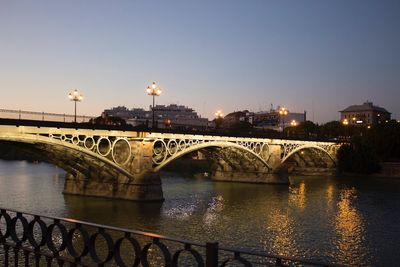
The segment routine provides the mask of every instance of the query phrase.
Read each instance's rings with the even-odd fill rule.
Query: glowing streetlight
[[[350,122],[346,119],[345,118],[342,122],[343,125],[347,126],[349,123]]]
[[[217,112],[215,114],[216,119],[220,119],[223,118],[223,114],[221,110],[217,110]]]
[[[289,113],[288,109],[287,109],[284,107],[283,107],[279,109],[279,113],[282,121],[282,132],[284,132],[284,116],[285,116]]]
[[[297,124],[296,120],[292,120],[291,123],[290,123],[292,127],[298,126],[297,125]]]
[[[76,118],[77,108],[77,102],[81,102],[83,99],[83,94],[81,94],[76,88],[75,90],[71,92],[68,94],[68,98],[75,103],[74,121],[75,123],[77,122]]]
[[[221,110],[217,110],[217,112],[215,112],[215,121],[216,129],[218,129],[222,122],[223,116],[224,116]]]
[[[160,96],[162,92],[161,88],[154,82],[149,86],[147,86],[146,91],[146,92],[153,97],[152,112],[152,129],[156,128],[155,127],[155,115],[154,111],[155,103],[155,96]]]

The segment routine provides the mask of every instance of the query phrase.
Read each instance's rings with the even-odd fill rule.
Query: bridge
[[[162,186],[159,171],[171,163],[186,155],[199,151],[212,162],[211,178],[218,181],[226,181],[289,184],[288,174],[293,171],[320,170],[331,170],[335,168],[336,160],[336,154],[339,144],[328,142],[303,141],[260,138],[229,137],[221,136],[109,130],[35,126],[17,125],[0,125],[0,141],[11,143],[28,154],[33,154],[41,160],[58,166],[66,171],[64,193],[69,194],[115,198],[142,201],[158,201],[163,200]]]

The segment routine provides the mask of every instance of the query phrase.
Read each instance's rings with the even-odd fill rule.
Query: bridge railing
[[[281,266],[291,265],[324,266],[328,265],[302,259],[279,256],[255,251],[219,247],[218,243],[203,243],[187,241],[151,233],[107,226],[70,219],[45,216],[0,208],[0,266],[7,266],[140,266],[190,266],[205,266],[209,267],[224,266],[262,266],[270,265]]]
[[[46,113],[48,112],[38,112],[18,110],[0,109],[0,118],[7,119],[30,120],[43,121],[66,122],[74,122],[75,116],[70,114]],[[77,115],[76,118],[77,122],[88,122],[93,117],[91,116]]]

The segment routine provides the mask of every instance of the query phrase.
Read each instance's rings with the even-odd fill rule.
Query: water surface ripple
[[[205,178],[184,177],[175,173],[163,173],[164,203],[141,203],[119,200],[63,195],[64,171],[53,166],[45,164],[33,164],[21,161],[0,161],[0,206],[18,210],[54,216],[67,217],[126,228],[148,231],[179,238],[197,241],[219,241],[222,245],[254,249],[280,255],[302,257],[326,262],[350,265],[375,265],[395,266],[400,260],[398,250],[400,243],[400,180],[365,177],[350,178],[342,177],[293,177],[291,186],[213,182]]]

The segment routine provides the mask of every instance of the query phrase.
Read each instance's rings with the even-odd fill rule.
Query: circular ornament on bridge
[[[61,142],[62,141],[65,141],[66,139],[66,135],[62,134],[60,137]]]
[[[258,142],[254,144],[253,149],[254,153],[259,154],[260,154],[262,150],[262,146],[261,143]]]
[[[77,145],[78,145],[80,141],[78,136],[73,136],[71,140],[72,144]]]
[[[189,140],[187,143],[187,147],[189,147],[193,145],[193,140]]]
[[[96,144],[94,138],[91,136],[86,136],[83,142],[84,143],[84,147],[87,149],[92,150],[95,146]]]
[[[111,154],[114,161],[116,163],[119,165],[124,165],[129,161],[131,154],[131,147],[129,143],[126,139],[122,138],[118,138],[113,142],[112,149],[112,154]]]
[[[180,139],[182,140],[179,140],[178,145],[179,150],[184,150],[186,147],[186,141],[184,139]]]
[[[255,143],[253,142],[249,142],[248,144],[248,148],[251,150],[255,149],[254,148]]]
[[[105,157],[106,156],[111,152],[112,148],[112,147],[111,143],[109,139],[105,137],[100,137],[97,142],[97,150],[98,154]]]
[[[259,155],[262,156],[268,157],[270,152],[269,149],[269,145],[266,143],[262,143],[261,147],[261,151],[260,151]]]
[[[168,141],[167,146],[168,152],[170,155],[174,155],[178,150],[178,144],[176,140],[174,139],[172,139]]]
[[[154,141],[153,146],[153,155],[152,159],[154,163],[158,165],[162,163],[167,157],[168,153],[167,150],[167,146],[163,140],[162,139],[158,139]]]

